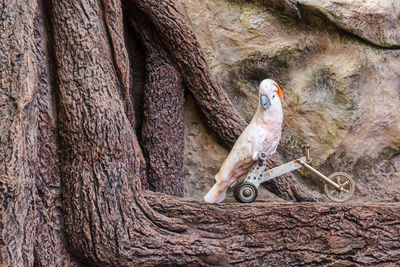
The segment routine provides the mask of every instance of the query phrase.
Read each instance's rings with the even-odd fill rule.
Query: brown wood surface
[[[37,190],[35,186],[35,159],[37,155],[37,136],[36,127],[38,119],[37,102],[36,96],[37,92],[37,78],[36,49],[34,37],[34,28],[36,12],[38,5],[37,1],[31,1],[28,5],[27,1],[3,1],[0,6],[0,120],[0,263],[5,266],[32,265],[34,261],[35,231],[35,221],[38,214],[34,205],[35,197]]]
[[[168,216],[181,218],[187,226],[187,231],[180,235],[185,239],[195,238],[209,243],[208,248],[214,253],[191,258],[186,261],[202,265],[272,266],[376,266],[382,264],[386,266],[395,266],[400,260],[400,220],[399,215],[400,205],[395,203],[352,203],[348,204],[326,203],[280,203],[256,202],[249,204],[230,203],[209,205],[188,199],[184,200],[153,192],[146,192],[146,197],[151,206],[156,210]]]
[[[184,192],[183,156],[184,152],[184,106],[185,102],[184,95],[184,86],[181,74],[177,70],[177,68],[166,51],[164,46],[150,26],[151,25],[142,12],[136,8],[131,8],[125,11],[130,14],[130,20],[145,47],[146,69],[146,81],[144,90],[143,119],[141,137],[144,153],[147,160],[148,174],[148,182],[152,190],[182,197]]]

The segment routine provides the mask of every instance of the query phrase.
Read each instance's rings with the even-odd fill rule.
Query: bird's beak
[[[266,109],[270,108],[271,104],[270,100],[269,99],[266,95],[262,95],[260,99],[260,103],[263,108]]]

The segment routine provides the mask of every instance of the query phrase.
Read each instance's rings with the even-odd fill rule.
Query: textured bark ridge
[[[145,155],[147,159],[148,170],[148,181],[152,190],[178,196],[183,196],[184,177],[183,172],[184,130],[183,122],[184,104],[184,87],[181,75],[176,69],[163,45],[151,28],[151,23],[145,19],[144,14],[135,8],[131,8],[125,12],[130,14],[130,20],[145,47],[146,69],[147,75],[144,96],[144,114],[141,139],[143,143]]]
[[[74,3],[66,5],[54,0],[52,18],[54,25],[54,36],[57,49],[56,54],[59,89],[59,129],[61,145],[61,172],[63,192],[63,210],[66,235],[72,250],[81,260],[105,264],[126,264],[135,252],[135,248],[129,249],[134,242],[140,242],[141,231],[150,232],[150,227],[155,225],[172,230],[178,228],[173,221],[154,213],[139,194],[141,190],[140,177],[146,175],[143,157],[134,130],[125,114],[118,80],[113,67],[111,51],[102,49],[111,45],[106,37],[101,10],[96,0],[84,6]],[[85,59],[85,66],[80,65],[80,58]],[[67,49],[74,46],[75,50]]]
[[[204,265],[267,266],[286,266],[341,265],[339,266],[394,264],[400,260],[400,245],[398,241],[400,230],[398,214],[400,208],[399,204],[344,204],[340,205],[328,203],[320,204],[309,203],[299,204],[258,203],[235,205],[220,204],[216,205],[209,205],[189,200],[183,200],[152,192],[147,192],[147,198],[151,206],[156,210],[167,215],[181,218],[188,226],[187,232],[191,235],[208,241],[210,245],[216,247],[213,254],[205,255],[199,255],[194,263]]]
[[[32,265],[34,260],[33,254],[35,242],[35,224],[37,212],[33,204],[36,193],[34,169],[37,156],[37,137],[36,128],[38,116],[36,95],[37,91],[35,84],[37,83],[36,49],[34,39],[34,22],[37,5],[37,1],[2,1],[0,11],[0,63],[0,88],[1,92],[0,99],[0,184],[0,263],[5,266]]]
[[[35,203],[37,212],[36,239],[34,250],[34,255],[35,265],[40,266],[78,266],[77,262],[67,250],[66,240],[64,235],[63,224],[61,189],[61,178],[59,172],[59,166],[60,162],[58,153],[59,143],[57,128],[55,94],[55,90],[51,90],[54,85],[54,80],[55,64],[51,61],[54,52],[51,48],[53,44],[50,41],[50,22],[48,21],[47,12],[42,2],[39,2],[39,7],[36,14],[34,35],[37,48],[36,55],[38,69],[37,100],[38,115],[37,134],[37,170],[35,183],[37,191],[37,196]]]
[[[185,84],[192,93],[206,118],[206,122],[215,132],[222,142],[231,147],[243,130],[246,124],[243,118],[239,115],[215,78],[211,73],[195,36],[186,19],[176,3],[173,1],[169,0],[159,4],[154,1],[150,1],[126,0],[127,4],[135,4],[150,20],[157,34],[167,48],[169,52],[182,74]]]
[[[8,266],[84,266],[225,265],[236,264],[255,265],[348,264],[353,261],[361,264],[398,262],[399,258],[399,233],[398,206],[350,205],[304,205],[274,204],[268,207],[261,203],[252,205],[208,205],[141,189],[143,180],[149,180],[154,189],[177,195],[182,195],[183,115],[184,85],[192,92],[209,125],[226,145],[232,145],[243,129],[245,122],[235,110],[222,88],[210,73],[194,35],[175,1],[144,1],[135,0],[124,2],[127,19],[133,23],[146,51],[146,79],[142,136],[138,135],[131,91],[131,69],[126,44],[121,2],[117,0],[99,1],[95,0],[30,2],[21,0],[16,3],[2,3],[0,27],[2,40],[0,44],[1,119],[0,138],[0,264]],[[284,184],[276,180],[274,189],[283,197],[294,200],[306,198],[295,195],[302,190],[286,178]],[[279,158],[270,163],[279,165]]]

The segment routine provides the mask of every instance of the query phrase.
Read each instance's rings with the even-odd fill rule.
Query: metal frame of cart
[[[312,161],[310,155],[310,147],[308,144],[304,146],[304,152],[305,156],[274,168],[266,170],[267,166],[268,155],[264,152],[260,152],[258,161],[255,162],[245,178],[244,182],[236,185],[234,189],[234,196],[237,201],[245,203],[253,202],[257,198],[258,192],[258,188],[260,184],[277,177],[301,168],[303,167],[311,172],[325,182],[324,191],[329,199],[335,202],[344,202],[350,199],[354,193],[355,188],[355,184],[352,178],[348,174],[341,172],[334,173],[328,177],[321,173],[310,165]]]

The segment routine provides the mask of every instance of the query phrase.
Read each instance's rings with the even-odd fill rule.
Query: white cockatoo
[[[275,152],[279,143],[281,135],[283,116],[282,107],[283,95],[281,90],[277,83],[270,79],[265,79],[260,83],[259,90],[259,102],[256,113],[249,124],[238,139],[215,177],[216,183],[204,197],[204,200],[209,203],[216,203],[224,201],[228,187],[233,186],[239,178],[247,173],[253,164],[258,158],[258,152],[266,152],[268,157]]]

